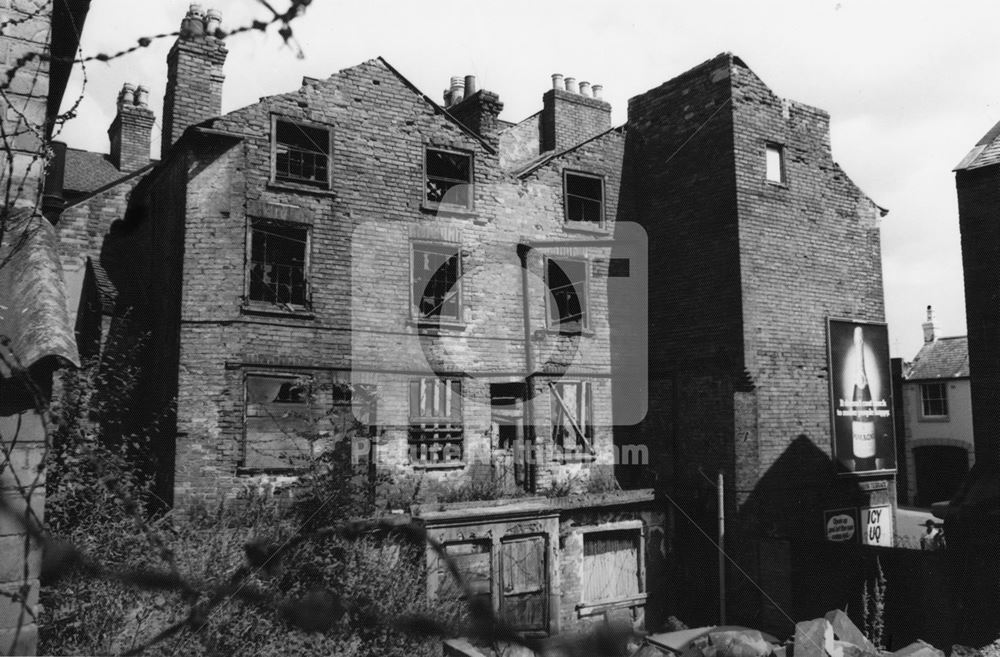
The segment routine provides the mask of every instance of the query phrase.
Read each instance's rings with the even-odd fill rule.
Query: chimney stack
[[[936,332],[936,327],[934,320],[932,306],[928,304],[927,309],[927,321],[922,324],[924,338],[924,342],[927,343],[933,342],[937,339]]]
[[[164,156],[185,130],[190,126],[221,114],[222,89],[224,78],[223,68],[228,52],[222,40],[218,36],[221,23],[221,13],[213,8],[203,12],[201,4],[192,4],[181,24],[180,34],[167,56],[168,73],[163,113],[161,152]]]
[[[544,152],[556,150],[560,151],[606,131],[611,128],[611,105],[602,99],[603,89],[602,85],[579,82],[573,77],[564,77],[560,74],[552,74],[553,86],[543,96],[543,108],[540,119],[540,150]]]
[[[477,90],[475,76],[469,75],[463,77],[452,77],[452,88],[446,95],[446,103],[449,113],[469,129],[493,143],[498,144],[499,134],[498,117],[503,108],[503,104],[496,93],[485,90]],[[463,81],[462,87],[456,87],[457,81]]]
[[[146,87],[125,83],[118,95],[116,116],[108,130],[111,161],[120,171],[127,172],[135,171],[150,162],[151,133],[155,120],[154,114],[148,106],[149,93]]]

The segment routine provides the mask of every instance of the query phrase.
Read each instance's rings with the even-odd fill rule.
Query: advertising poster
[[[828,325],[828,339],[834,455],[841,473],[854,474],[896,470],[895,446],[892,410],[890,366],[887,325],[881,324],[829,319]]]
[[[834,542],[847,542],[856,543],[858,539],[858,512],[856,508],[844,508],[824,511],[824,521],[826,540]]]

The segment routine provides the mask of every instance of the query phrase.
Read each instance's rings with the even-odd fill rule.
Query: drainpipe
[[[525,424],[524,449],[522,453],[524,460],[522,465],[525,469],[524,480],[533,493],[537,488],[537,465],[533,462],[537,455],[533,453],[535,420],[534,401],[535,362],[532,343],[529,296],[529,280],[528,257],[531,252],[531,246],[524,244],[517,244],[517,251],[522,269],[522,303],[524,322],[525,378],[525,399],[524,410]],[[530,452],[533,458],[527,458]],[[515,462],[515,468],[519,465]]]

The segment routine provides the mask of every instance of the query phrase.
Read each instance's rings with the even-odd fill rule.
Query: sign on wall
[[[875,506],[861,509],[861,542],[866,545],[872,545],[892,547],[894,540],[893,515],[891,506]]]
[[[870,323],[829,319],[828,324],[828,342],[834,455],[841,473],[864,473],[895,470],[896,466],[889,351],[887,325],[880,323]]]
[[[857,508],[847,508],[824,511],[824,522],[826,539],[835,542],[857,542],[858,532],[858,517]]]

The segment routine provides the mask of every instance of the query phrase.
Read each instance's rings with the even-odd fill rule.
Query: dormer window
[[[328,189],[331,184],[330,169],[331,133],[329,128],[305,124],[275,117],[272,126],[272,178],[273,182],[301,184]]]
[[[472,188],[473,176],[472,154],[433,148],[427,148],[425,153],[425,202],[433,206],[446,205],[468,208],[472,208],[473,202]]]
[[[565,217],[567,222],[575,222],[579,225],[587,225],[600,228],[604,222],[604,182],[602,177],[587,174],[572,172],[564,172],[564,193]]]

